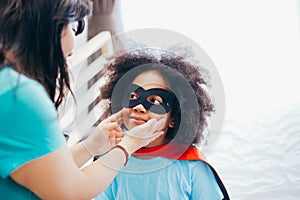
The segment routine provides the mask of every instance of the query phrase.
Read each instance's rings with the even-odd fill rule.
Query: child
[[[135,152],[127,164],[117,176],[106,191],[99,195],[96,199],[181,199],[229,199],[225,188],[214,169],[204,160],[196,146],[204,139],[204,131],[207,125],[208,118],[213,110],[213,105],[206,89],[206,82],[204,78],[205,71],[201,68],[167,50],[146,48],[142,48],[114,56],[107,66],[108,75],[106,84],[100,88],[101,94],[99,101],[106,100],[110,101],[106,110],[100,120],[105,118],[113,112],[123,109],[123,128],[129,130],[144,123],[153,118],[158,120],[164,118],[166,123],[160,128],[166,133],[159,137],[148,145]]]

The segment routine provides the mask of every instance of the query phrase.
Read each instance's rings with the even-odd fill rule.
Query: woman
[[[74,37],[82,32],[84,28],[84,17],[90,15],[92,7],[89,0],[0,0],[0,119],[1,123],[0,130],[0,199],[91,199],[106,188],[134,151],[147,144],[159,136],[162,132],[155,133],[163,121],[153,120],[146,124],[131,131],[125,137],[118,124],[122,119],[122,111],[105,120],[99,125],[99,129],[84,141],[74,146],[70,152],[67,146],[64,137],[59,127],[56,110],[63,100],[70,87],[68,70],[65,59],[72,54],[74,43]],[[110,151],[96,162],[80,170],[82,163],[95,155],[104,153]],[[116,146],[114,145],[124,136],[123,140]]]

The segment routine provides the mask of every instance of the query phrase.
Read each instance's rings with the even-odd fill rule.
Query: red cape
[[[160,157],[176,160],[200,160],[207,164],[212,170],[212,171],[219,186],[221,191],[222,191],[224,197],[223,200],[228,200],[230,199],[225,187],[215,169],[206,161],[205,157],[201,154],[200,150],[196,147],[191,146],[186,148],[180,147],[173,144],[167,143],[169,144],[165,144],[154,147],[148,148],[142,148],[137,151],[133,153],[133,156],[140,156],[144,155]]]
[[[162,157],[175,160],[201,160],[205,162],[206,162],[204,157],[201,153],[197,147],[189,146],[191,147],[182,147],[176,146],[173,144],[167,143],[169,144],[165,144],[154,147],[148,148],[142,148],[133,153],[133,156],[137,156],[146,155],[151,156]]]

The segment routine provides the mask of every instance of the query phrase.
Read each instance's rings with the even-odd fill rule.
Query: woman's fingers
[[[122,138],[116,138],[116,144],[120,143],[122,140]]]
[[[119,126],[123,123],[123,117],[119,118],[118,118],[117,122]]]
[[[135,137],[148,138],[150,136],[156,131],[160,130],[164,123],[165,123],[165,119],[161,119],[158,121],[155,119],[150,119],[149,121],[144,124],[143,124],[132,129],[128,132],[129,135]]]
[[[117,138],[121,138],[124,137],[125,133],[124,132],[116,131],[117,130],[114,130],[110,131],[109,137]]]
[[[159,121],[151,122],[152,123],[151,126],[152,130],[151,128],[151,132],[153,132],[161,130],[166,120],[164,119],[160,119]]]
[[[120,142],[125,135],[125,133],[123,132],[113,130],[113,131],[110,132],[109,139],[110,142],[112,147],[116,145],[116,144]]]
[[[118,138],[123,138],[125,135],[125,133],[121,131],[120,133],[120,131],[116,131],[115,133],[115,137]]]
[[[111,146],[112,147],[116,145],[116,138],[115,137],[111,135],[110,137],[109,135],[109,139]]]
[[[102,124],[102,130],[105,131],[110,131],[114,130],[121,131],[121,129],[118,123],[116,122],[106,122]]]
[[[149,141],[149,143],[154,140],[160,136],[164,134],[164,131],[158,131],[156,132],[147,138]]]
[[[106,119],[109,120],[111,122],[120,122],[118,121],[122,120],[123,116],[123,110],[118,111],[120,112],[115,113]]]

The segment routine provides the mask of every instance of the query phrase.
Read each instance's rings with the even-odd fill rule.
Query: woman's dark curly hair
[[[176,96],[179,102],[178,106],[172,108],[171,115],[174,119],[175,124],[175,128],[169,128],[166,137],[169,141],[174,138],[175,143],[183,145],[197,144],[204,138],[203,133],[207,125],[207,120],[213,110],[213,104],[209,95],[205,88],[207,84],[203,77],[208,75],[207,73],[203,68],[198,65],[193,64],[184,58],[173,53],[167,49],[140,48],[123,53],[116,54],[108,60],[105,70],[107,70],[107,81],[100,89],[100,94],[99,101],[107,100],[109,101],[109,105],[100,119],[104,119],[111,114],[112,106],[117,105],[117,108],[112,112],[122,109],[121,98],[122,98],[122,94],[115,98],[114,93],[122,93],[140,73],[147,71],[154,71],[159,72],[168,84],[169,87]],[[124,82],[124,75],[130,71],[130,77],[127,77]],[[185,85],[189,85],[191,93],[188,93]],[[183,128],[178,135],[179,125]],[[195,98],[194,102],[192,102],[191,92]],[[122,83],[118,85],[118,81],[122,78]]]
[[[63,54],[61,44],[61,35],[63,28],[72,22],[78,21],[78,25],[76,35],[80,34],[84,28],[84,17],[90,15],[92,11],[92,1],[88,0],[0,0],[0,68],[4,66],[9,66],[23,74],[37,81],[43,85],[49,96],[57,108],[62,102],[65,96],[66,91],[70,90],[69,71],[67,67],[66,60]],[[7,58],[6,52],[12,53],[13,57],[16,58],[18,63]]]

